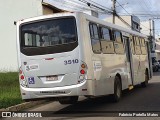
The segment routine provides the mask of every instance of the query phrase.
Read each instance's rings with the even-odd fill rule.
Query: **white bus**
[[[57,98],[61,104],[75,103],[78,99],[79,96],[94,97],[112,94],[113,98],[113,101],[120,101],[122,90],[127,89],[132,89],[135,85],[140,84],[145,87],[151,77],[148,42],[146,37],[140,33],[111,24],[89,15],[79,12],[71,13],[67,13],[62,13],[25,19],[17,22],[17,44],[19,67],[19,77],[22,99],[27,100],[46,98]]]

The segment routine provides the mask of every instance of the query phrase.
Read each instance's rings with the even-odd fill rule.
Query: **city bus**
[[[77,102],[80,96],[90,97],[94,97],[107,95],[111,95],[113,101],[118,102],[122,95],[122,91],[126,89],[131,90],[135,85],[140,84],[145,88],[151,78],[151,70],[148,41],[146,36],[138,32],[127,29],[121,27],[104,21],[92,16],[79,12],[68,12],[66,13],[60,13],[35,17],[21,20],[17,22],[17,46],[19,70],[19,80],[22,99],[27,101],[31,100],[56,98],[61,104],[72,104]]]

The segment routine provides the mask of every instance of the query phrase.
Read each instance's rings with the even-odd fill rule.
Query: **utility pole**
[[[152,21],[152,26],[153,36],[153,40],[152,38],[153,45],[154,57],[156,57],[156,53],[155,52],[156,48],[155,37],[155,24],[153,19]]]
[[[113,11],[113,24],[115,24],[115,20],[116,12],[116,5],[115,7],[116,3],[116,0],[112,0],[113,4],[113,9],[112,7]]]
[[[155,46],[155,29],[154,20],[149,19],[150,27],[150,38],[151,52],[151,57],[156,57],[155,50],[156,49]]]
[[[151,54],[153,50],[153,43],[152,38],[153,40],[152,33],[152,21],[153,20],[149,19],[149,26],[150,34],[149,38],[150,50]]]
[[[155,41],[155,21],[153,19],[152,26],[153,24],[152,30],[153,28],[153,38]]]
[[[150,32],[150,38],[152,36],[152,32],[151,34],[152,28],[151,30],[152,26],[152,23],[150,22],[152,22],[150,18],[149,20]]]

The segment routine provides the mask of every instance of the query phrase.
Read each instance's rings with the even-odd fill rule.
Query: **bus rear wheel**
[[[122,86],[120,78],[117,76],[115,76],[114,87],[114,94],[112,96],[112,100],[113,102],[117,102],[121,99],[122,93]]]
[[[145,81],[141,83],[142,88],[143,87],[147,87],[148,83],[149,77],[147,70],[146,69],[145,76]]]
[[[71,96],[69,97],[59,97],[58,100],[60,104],[75,104],[78,100],[78,96]]]

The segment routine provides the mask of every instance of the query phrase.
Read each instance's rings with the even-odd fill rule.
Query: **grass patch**
[[[23,102],[22,98],[21,97],[19,83],[18,73],[16,72],[9,72],[7,73],[0,73],[0,109],[2,108],[6,108],[10,106],[18,104]]]

